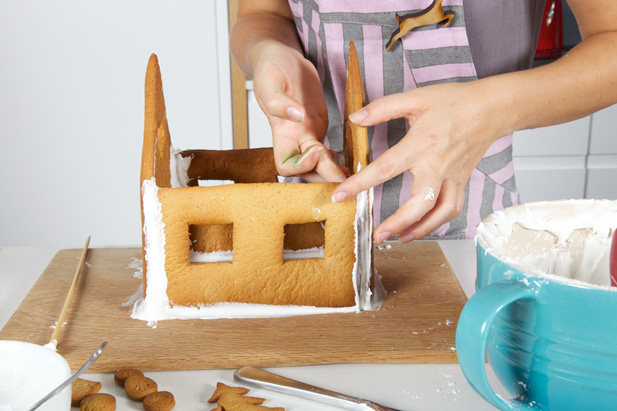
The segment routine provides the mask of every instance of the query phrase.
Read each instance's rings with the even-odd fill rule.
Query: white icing
[[[426,193],[425,200],[427,201],[431,201],[435,200],[435,194],[433,188],[428,188],[427,191],[427,195]]]
[[[265,318],[298,316],[333,313],[349,313],[356,312],[356,306],[346,307],[325,307],[281,305],[249,304],[245,303],[215,303],[215,304],[192,306],[184,306],[176,305],[169,307],[164,311],[159,311],[155,313],[140,311],[141,307],[136,304],[133,310],[131,317],[152,322],[148,326],[156,326],[156,322],[161,320],[178,319],[210,319],[233,318]]]
[[[51,350],[51,351],[56,352],[57,350],[57,339],[55,339],[44,345],[42,346],[44,347]]]
[[[192,250],[190,252],[190,262],[193,263],[227,262],[233,262],[233,251],[219,251],[203,253]],[[316,247],[308,249],[298,250],[284,250],[284,261],[299,260],[313,258],[324,258],[324,246],[320,247]]]
[[[154,178],[143,181],[142,190],[144,220],[145,254],[147,285],[144,298],[138,300],[133,307],[131,317],[145,320],[162,319],[166,317],[170,308],[166,291],[167,287],[167,277],[165,271],[165,245],[164,224],[162,220],[161,204],[158,198],[158,189]]]
[[[71,375],[71,370],[66,362],[56,351],[54,342],[42,346],[18,341],[2,340],[0,344],[0,411],[22,411],[32,409],[33,405],[56,388]],[[39,410],[70,410],[71,387],[67,387],[40,407]]]
[[[198,182],[198,186],[209,187],[234,184],[234,181],[230,180],[199,180]]]
[[[233,251],[219,251],[211,252],[207,253],[197,252],[191,249],[190,254],[189,261],[192,263],[198,263],[221,262],[233,262]]]
[[[354,222],[355,234],[355,250],[356,260],[354,264],[353,275],[354,287],[356,294],[356,306],[358,311],[367,310],[378,310],[386,296],[386,293],[381,282],[381,278],[376,271],[372,270],[372,232],[373,224],[372,205],[374,200],[373,189],[372,187],[367,190],[356,194],[357,204],[357,209]],[[375,293],[372,293],[370,286],[371,278],[374,278],[374,285]],[[358,172],[361,168],[361,164],[358,164]]]
[[[476,240],[487,252],[506,262],[527,272],[550,279],[569,282],[573,284],[616,290],[610,286],[609,258],[613,231],[617,225],[617,202],[608,200],[564,200],[524,204],[494,213],[486,219],[478,226]]]
[[[149,326],[156,327],[157,321],[170,319],[219,318],[254,318],[354,312],[378,309],[386,295],[378,274],[371,272],[372,262],[372,215],[373,189],[357,194],[357,209],[354,221],[356,248],[355,246],[356,259],[353,272],[353,281],[356,294],[356,305],[348,307],[283,306],[236,303],[223,303],[195,306],[170,305],[166,292],[167,286],[167,279],[165,271],[165,243],[164,224],[162,220],[161,204],[158,198],[158,189],[154,178],[143,181],[142,190],[146,261],[146,289],[145,298],[138,299],[134,304],[131,314],[132,318],[148,321]],[[174,151],[170,166],[172,187],[185,187],[188,181],[187,171],[191,158],[182,158],[178,151]],[[230,261],[234,258],[232,252],[204,253],[191,252],[191,262]],[[321,249],[301,250],[297,252],[285,251],[285,259],[323,258],[323,246]],[[375,279],[375,294],[370,291],[371,276]],[[322,211],[316,208],[313,212],[314,218],[318,218]]]
[[[315,258],[324,258],[324,253],[325,249],[322,245],[322,247],[316,247],[308,249],[300,250],[284,250],[284,261],[300,260],[304,259]]]
[[[184,157],[180,154],[182,150],[174,150],[173,147],[171,150],[170,161],[171,187],[187,187],[189,179],[188,175],[188,171],[190,164],[192,160],[192,156]]]

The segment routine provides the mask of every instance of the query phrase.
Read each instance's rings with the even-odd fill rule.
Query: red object
[[[615,230],[613,236],[611,246],[609,261],[609,269],[611,277],[611,286],[617,286],[617,240],[616,242],[617,234],[617,230]]]
[[[561,0],[547,0],[543,14],[541,29],[535,54],[535,59],[553,59],[561,56],[563,48],[563,30],[562,7]]]

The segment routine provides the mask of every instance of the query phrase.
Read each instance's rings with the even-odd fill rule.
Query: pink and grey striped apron
[[[316,67],[323,85],[329,116],[329,126],[325,143],[332,150],[342,150],[344,93],[346,73],[347,49],[350,40],[355,43],[364,77],[367,103],[383,96],[401,92],[412,88],[441,83],[470,81],[478,79],[470,51],[463,10],[463,0],[443,0],[444,12],[453,11],[455,16],[448,28],[441,23],[412,30],[395,43],[390,52],[386,51],[385,45],[398,25],[394,14],[404,15],[422,10],[429,6],[433,0],[391,0],[363,1],[341,0],[288,0],[306,56]],[[512,134],[495,141],[473,172],[465,188],[466,201],[461,215],[433,232],[431,237],[448,238],[473,238],[478,222],[493,212],[518,203],[518,191],[515,183],[512,159]],[[375,187],[374,220],[376,225],[393,213],[409,198],[413,177],[410,172],[406,172]],[[376,158],[403,138],[409,127],[405,119],[396,119],[368,128],[372,159]]]

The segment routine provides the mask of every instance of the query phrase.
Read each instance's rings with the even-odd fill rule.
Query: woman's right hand
[[[252,47],[249,57],[253,70],[253,87],[256,99],[268,119],[272,130],[274,153],[277,170],[281,176],[298,176],[308,181],[315,182],[321,181],[338,182],[345,180],[345,169],[335,163],[331,154],[323,144],[328,126],[328,115],[322,87],[316,68],[296,49],[275,41],[264,41]]]

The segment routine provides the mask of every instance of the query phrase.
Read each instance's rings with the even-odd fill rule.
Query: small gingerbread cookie
[[[208,401],[208,403],[212,403],[217,402],[222,395],[226,393],[233,393],[242,396],[251,391],[247,388],[241,387],[232,387],[225,384],[219,382],[214,393]]]
[[[81,402],[80,411],[114,411],[116,408],[116,400],[114,396],[109,394],[101,393],[86,396]]]
[[[144,376],[143,372],[137,369],[129,368],[124,368],[126,369],[121,369],[117,371],[114,375],[114,380],[119,384],[123,386],[124,386],[125,382],[130,376],[137,375]]]
[[[86,396],[98,393],[103,385],[99,382],[96,382],[78,378],[72,383],[71,405],[75,407],[79,407],[82,401]]]
[[[171,411],[175,406],[175,400],[173,394],[167,391],[160,391],[147,395],[143,400],[143,406],[145,410],[150,411]]]
[[[148,395],[154,393],[158,391],[158,387],[156,382],[148,377],[137,375],[133,375],[126,379],[124,386],[127,394],[130,399],[137,401],[142,401]]]
[[[226,411],[231,410],[254,411],[285,411],[285,408],[271,408],[259,405],[266,401],[265,399],[256,397],[245,396],[250,390],[243,387],[234,387],[228,386],[222,383],[217,383],[217,387],[211,398],[207,402],[212,403],[217,402],[219,406],[211,411]]]

